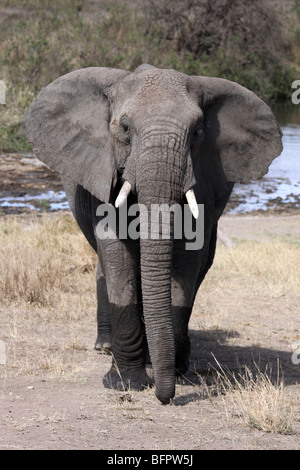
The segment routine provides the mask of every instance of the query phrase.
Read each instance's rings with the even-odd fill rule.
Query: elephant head
[[[135,193],[139,202],[149,207],[153,204],[171,204],[184,201],[186,196],[195,218],[198,214],[194,193],[206,197],[208,187],[212,188],[213,193],[224,191],[228,182],[246,182],[260,178],[266,173],[271,161],[282,152],[281,131],[269,107],[252,92],[233,82],[223,79],[187,75],[171,70],[162,70],[149,66],[141,66],[134,72],[95,67],[78,70],[59,78],[42,90],[25,115],[24,122],[28,140],[33,142],[35,153],[44,163],[81,185],[101,201],[121,205],[131,190]],[[153,366],[157,397],[165,404],[174,396],[175,382],[174,375],[175,359],[171,304],[171,274],[173,238],[168,240],[146,239],[140,240],[141,272],[143,307],[148,345]],[[119,175],[123,174],[124,185],[116,200],[111,197]]]

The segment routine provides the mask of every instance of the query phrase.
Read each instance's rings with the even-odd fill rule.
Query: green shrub
[[[91,4],[83,0],[2,0],[2,5],[9,8],[10,13],[1,23],[0,38],[0,78],[7,84],[7,105],[1,107],[0,122],[0,151],[28,151],[32,147],[26,141],[21,122],[25,111],[36,94],[45,86],[59,76],[79,68],[91,66],[112,67],[133,70],[142,63],[150,63],[156,67],[171,68],[190,74],[218,76],[236,81],[251,89],[265,100],[275,100],[290,97],[290,86],[295,76],[284,60],[286,52],[280,31],[280,25],[275,14],[266,9],[264,0],[255,0],[250,4],[244,0],[216,0],[212,10],[210,2],[202,0],[175,0],[171,2],[159,2],[156,8],[146,8],[154,1],[146,2],[140,10],[133,6],[125,9],[121,5]]]

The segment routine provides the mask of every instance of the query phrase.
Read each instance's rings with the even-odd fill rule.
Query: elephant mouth
[[[192,188],[187,191],[185,195],[191,212],[195,219],[198,219],[199,215],[199,211],[197,201],[193,190]],[[124,203],[127,199],[131,191],[131,184],[127,181],[125,181],[116,199],[115,203],[115,207],[118,208],[124,204]]]

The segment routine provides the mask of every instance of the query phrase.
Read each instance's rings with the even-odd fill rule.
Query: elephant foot
[[[103,353],[107,353],[107,354],[111,353],[112,349],[112,343],[111,336],[107,335],[98,335],[94,348],[98,351],[100,351]]]
[[[152,379],[149,377],[144,369],[137,372],[119,371],[113,365],[111,369],[103,378],[103,383],[106,388],[114,389],[120,391],[125,391],[132,390],[141,391],[154,384]]]

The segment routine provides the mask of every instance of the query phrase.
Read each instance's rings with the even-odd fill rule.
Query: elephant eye
[[[194,146],[192,147],[201,145],[204,139],[204,133],[202,124],[195,126],[193,133],[193,134],[191,145]]]
[[[128,125],[125,123],[121,123],[121,126],[124,132],[127,133],[128,133],[129,129]]]
[[[204,134],[202,126],[201,127],[199,126],[200,127],[197,126],[194,131],[194,139],[198,139],[196,140],[203,138]]]
[[[119,129],[117,133],[117,139],[124,144],[127,145],[130,143],[130,129],[127,120],[121,120],[119,124]]]
[[[123,115],[120,120],[119,123],[120,123],[120,127],[125,134],[127,134],[129,131],[129,126],[128,119],[127,115]]]

